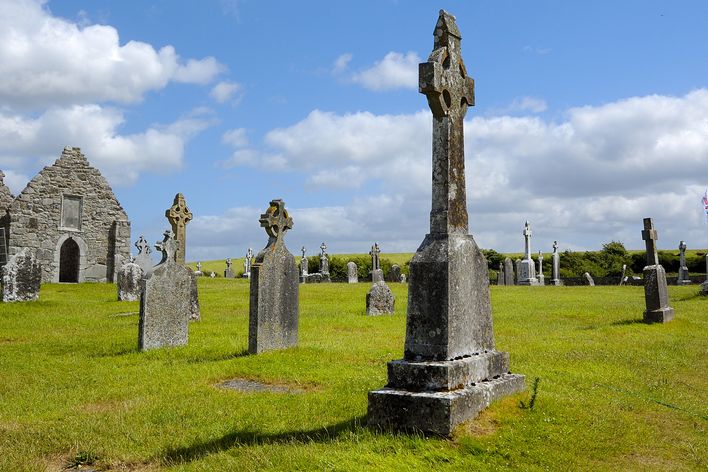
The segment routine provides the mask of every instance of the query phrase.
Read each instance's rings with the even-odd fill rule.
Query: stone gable
[[[9,188],[4,184],[4,180],[5,174],[0,170],[0,217],[2,217],[9,208],[14,199],[14,197],[11,192]]]
[[[130,253],[130,224],[126,213],[117,200],[111,188],[99,171],[91,166],[78,147],[66,147],[56,162],[40,171],[9,206],[9,253],[14,254],[26,247],[35,249],[42,268],[42,282],[77,281],[113,281],[123,258],[128,258]]]

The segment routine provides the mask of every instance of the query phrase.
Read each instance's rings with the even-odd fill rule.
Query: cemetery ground
[[[0,470],[61,470],[68,466],[106,470],[703,470],[708,466],[708,316],[708,299],[699,297],[697,285],[668,287],[677,318],[664,325],[642,323],[643,287],[491,287],[497,349],[510,352],[513,371],[527,375],[528,391],[493,404],[477,419],[460,427],[451,439],[370,430],[364,426],[368,392],[386,384],[386,361],[401,358],[404,340],[407,285],[390,283],[397,300],[394,316],[365,317],[364,297],[370,283],[300,285],[300,342],[297,348],[254,356],[246,354],[248,338],[248,280],[200,278],[199,282],[202,322],[190,323],[189,346],[141,353],[137,351],[138,302],[117,302],[115,284],[43,284],[40,301],[0,306]],[[291,390],[237,392],[217,385],[231,379],[247,379]],[[535,378],[539,378],[535,396],[531,393]]]

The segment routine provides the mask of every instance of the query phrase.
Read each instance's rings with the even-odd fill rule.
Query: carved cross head
[[[558,246],[557,241],[554,241],[553,244],[553,252],[556,253],[557,251]]]
[[[138,255],[144,254],[148,255],[152,252],[151,251],[150,245],[143,235],[141,235],[138,240],[137,242],[136,240],[135,246],[138,250]]]
[[[526,237],[530,237],[532,233],[531,230],[530,225],[528,221],[526,221],[525,224],[523,234]]]
[[[686,242],[682,240],[679,244],[679,249],[681,252],[685,252],[687,248]]]
[[[164,237],[163,241],[155,244],[156,249],[162,252],[162,261],[165,262],[171,261],[174,262],[176,261],[176,254],[179,246],[179,242],[175,238],[174,232],[171,230],[166,230],[164,233]]]
[[[285,232],[293,227],[293,221],[285,208],[285,203],[282,199],[271,200],[269,207],[264,214],[262,214],[259,220],[261,227],[265,228],[268,235],[273,238],[280,239]]]
[[[227,268],[229,268],[233,265],[232,264],[231,258],[227,258],[225,262],[226,262]]]
[[[323,242],[320,247],[321,251],[321,255],[325,255],[326,253],[327,245]]]
[[[193,215],[188,208],[184,197],[182,193],[178,193],[175,197],[171,208],[166,211],[166,216],[168,220],[174,227],[181,226],[186,226],[187,223],[193,219]]]
[[[306,250],[304,246],[301,247],[302,258],[305,258]]]
[[[419,64],[419,92],[425,94],[430,108],[435,117],[441,117],[455,115],[460,118],[464,118],[468,106],[474,106],[474,80],[468,76],[461,54],[461,36],[454,16],[441,9],[434,33],[434,48],[427,62]]]
[[[253,258],[253,252],[252,248],[248,248],[246,256],[247,260],[248,258],[249,260]]]
[[[656,242],[658,239],[658,234],[654,226],[651,218],[643,218],[644,228],[642,231],[642,238],[646,243],[646,249],[647,265],[658,265],[658,256],[656,246]]]

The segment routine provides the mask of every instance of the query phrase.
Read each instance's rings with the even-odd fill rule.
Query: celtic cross
[[[530,240],[532,232],[528,220],[527,222],[526,220],[524,229],[523,234],[525,238],[525,258],[527,259],[531,259],[531,251]]]
[[[379,259],[380,249],[378,243],[375,243],[372,247],[372,248],[369,254],[371,255],[372,259],[372,270],[376,270],[380,269],[380,264]]]
[[[165,214],[172,227],[172,229],[179,244],[176,256],[176,261],[180,264],[185,264],[186,236],[186,224],[193,219],[193,215],[187,207],[185,199],[182,193],[178,193],[175,197],[173,202],[173,206],[166,211]]]
[[[145,254],[150,254],[151,252],[150,246],[147,240],[141,235],[138,240],[137,242],[136,240],[135,246],[138,250],[138,255]]]
[[[271,200],[269,207],[264,214],[262,214],[259,220],[261,227],[265,228],[266,231],[270,238],[273,238],[277,240],[282,240],[282,236],[285,232],[293,227],[293,221],[285,208],[285,203],[282,199]]]
[[[643,222],[644,224],[644,228],[642,232],[642,238],[646,243],[646,251],[647,265],[650,266],[659,264],[656,243],[658,239],[658,234],[654,226],[651,218],[644,218]]]
[[[162,259],[161,264],[171,261],[176,263],[176,255],[179,248],[179,242],[175,239],[173,230],[166,230],[164,233],[164,237],[163,241],[155,244],[156,249],[162,252]]]
[[[419,64],[419,92],[425,94],[430,108],[433,114],[433,178],[431,220],[431,233],[468,233],[468,217],[466,205],[466,187],[464,169],[464,143],[463,122],[468,106],[474,106],[474,80],[468,76],[460,51],[461,36],[454,16],[441,9],[434,33],[434,48],[427,62]]]

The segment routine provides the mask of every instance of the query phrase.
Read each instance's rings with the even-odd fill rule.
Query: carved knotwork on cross
[[[293,227],[293,221],[285,208],[285,203],[282,199],[271,200],[269,207],[264,214],[262,214],[259,220],[261,227],[264,227],[269,237],[280,240],[285,232]]]
[[[184,197],[182,193],[177,193],[174,199],[172,207],[165,211],[165,215],[170,223],[176,239],[179,241],[179,248],[177,252],[177,262],[181,264],[185,264],[186,236],[186,224],[193,219],[193,215],[188,208]]]
[[[441,10],[434,34],[434,48],[426,63],[419,64],[419,91],[426,95],[430,109],[435,117],[441,117],[451,115],[458,119],[464,118],[468,106],[474,106],[474,80],[468,76],[461,54],[460,48],[461,36],[453,15]]]
[[[176,262],[176,256],[179,246],[179,242],[175,238],[174,232],[171,230],[166,230],[164,233],[164,237],[163,241],[155,244],[155,247],[157,250],[162,252],[162,259],[161,264],[169,261]]]
[[[151,251],[150,245],[143,235],[142,234],[136,242],[135,245],[138,251],[138,255],[142,254],[146,254],[150,255]]]

